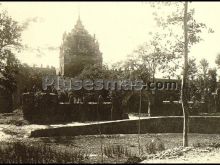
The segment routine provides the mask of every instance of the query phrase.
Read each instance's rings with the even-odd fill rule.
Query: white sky
[[[3,2],[2,7],[8,10],[9,14],[17,21],[22,22],[30,18],[39,17],[37,22],[32,22],[29,26],[23,33],[23,43],[35,49],[39,48],[40,52],[36,51],[22,51],[18,56],[21,61],[32,65],[34,64],[46,66],[46,65],[59,67],[59,49],[64,31],[70,31],[74,26],[78,17],[79,7],[80,5],[80,17],[85,27],[92,35],[95,33],[100,45],[100,49],[103,54],[103,59],[105,63],[110,64],[117,61],[122,60],[140,44],[148,40],[148,33],[156,28],[152,13],[152,9],[146,3],[140,2]],[[200,59],[205,58],[209,61],[211,66],[215,68],[215,63],[214,63],[217,53],[220,53],[220,25],[219,21],[220,11],[220,2],[193,2],[192,5],[195,6],[196,16],[198,20],[204,22],[216,32],[213,34],[204,34],[204,41],[194,46],[190,55]],[[58,47],[54,50],[47,50],[46,47]]]

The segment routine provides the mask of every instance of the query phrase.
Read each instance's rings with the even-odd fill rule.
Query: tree
[[[189,116],[189,109],[187,99],[187,92],[188,88],[187,84],[188,76],[188,68],[189,70],[188,63],[188,24],[187,26],[188,20],[187,18],[188,14],[188,2],[185,2],[184,5],[184,15],[183,19],[184,27],[184,65],[183,74],[181,90],[181,97],[183,113],[184,117],[183,130],[183,145],[184,147],[188,146],[188,140]]]
[[[188,58],[188,53],[190,52],[190,48],[195,44],[201,41],[203,39],[198,35],[203,31],[201,30],[207,28],[205,24],[203,23],[199,23],[193,18],[195,11],[194,9],[188,9],[188,3],[190,2],[185,1],[187,2],[176,2],[178,3],[170,2],[159,2],[163,4],[163,7],[168,7],[172,6],[175,11],[171,10],[171,13],[166,18],[160,17],[155,13],[154,12],[155,18],[159,26],[160,26],[164,29],[168,29],[168,35],[172,37],[173,46],[176,47],[174,54],[181,55],[183,58],[183,73],[182,77],[181,94],[181,100],[183,112],[184,121],[183,126],[183,145],[184,147],[188,146],[188,139],[189,117],[189,109],[187,96],[188,90],[189,69]],[[208,32],[213,32],[213,30],[209,29]],[[175,33],[175,32],[174,28],[179,30]],[[179,34],[183,34],[184,35],[179,35]]]
[[[189,58],[188,63],[188,71],[189,85],[190,87],[188,93],[188,100],[191,100],[194,95],[195,97],[195,93],[196,93],[198,89],[197,88],[198,83],[197,81],[198,75],[198,71],[196,63],[196,59],[194,57],[190,57],[192,58]],[[183,70],[181,74],[183,75]]]
[[[207,60],[203,58],[204,59],[201,59],[199,68],[201,69],[201,74],[204,79],[204,81],[207,77],[208,72],[209,64]]]
[[[215,91],[217,87],[217,71],[214,67],[213,69],[209,69],[208,72],[208,88],[209,88],[211,92],[215,92]]]
[[[17,86],[16,79],[16,75],[18,74],[19,70],[19,62],[11,51],[4,51],[5,57],[6,55],[5,62],[5,63],[3,67],[1,68],[3,68],[0,73],[3,75],[4,79],[2,79],[0,80],[0,84],[4,86],[7,90],[10,93],[8,94],[12,94],[15,90]]]
[[[42,90],[42,77],[50,75],[56,75],[56,71],[55,68],[48,68],[32,67],[27,64],[23,63],[25,64],[20,64],[18,70],[19,68],[19,72],[17,76],[17,84],[19,85],[19,89],[23,92],[25,91],[23,90],[32,91],[33,87],[35,87],[37,89]]]
[[[192,82],[194,80],[198,73],[198,71],[196,63],[196,59],[194,58],[189,58],[189,63],[188,61],[189,68],[188,72],[189,76],[189,78]]]
[[[18,49],[16,48],[21,47],[21,33],[23,29],[22,26],[19,26],[18,22],[14,21],[10,16],[9,17],[6,11],[2,11],[0,14],[0,48],[0,52],[3,53],[4,51],[10,49],[8,48],[14,49]]]
[[[215,62],[217,65],[219,69],[220,67],[220,54],[217,54]]]
[[[94,64],[96,65],[87,65],[82,71],[76,78],[80,80],[90,80],[94,82],[96,80],[106,80],[110,79],[112,73],[111,72],[108,68],[107,66],[103,65],[103,66],[99,64]],[[105,99],[107,99],[109,92],[109,91],[104,89],[100,90],[95,90],[95,89],[87,91],[82,88],[82,89],[78,91],[74,91],[74,94],[78,96],[79,97],[88,96],[88,98],[90,101],[94,101],[96,102],[100,94]]]
[[[136,55],[139,60],[139,64],[144,65],[150,75],[150,77],[153,81],[155,80],[155,76],[157,72],[161,72],[165,74],[167,74],[167,76],[171,77],[175,76],[175,73],[179,66],[178,61],[179,57],[174,54],[174,50],[171,46],[169,40],[166,40],[166,35],[157,33],[151,33],[151,37],[149,41],[142,44],[135,50],[133,54]]]
[[[14,53],[21,48],[21,33],[23,29],[20,25],[9,16],[8,15],[6,11],[1,11],[0,14],[0,72],[4,77],[4,78],[1,82],[2,85],[6,87],[7,90],[11,93],[15,90],[16,86],[15,74],[19,73],[18,72],[18,68],[19,62],[15,56]]]
[[[192,100],[191,99],[198,93],[198,85],[197,87],[198,83],[197,81],[198,75],[198,71],[196,63],[196,59],[192,57],[193,58],[189,58],[188,65],[189,69],[188,67],[189,83],[190,88],[188,94],[189,92],[188,99]]]
[[[202,94],[206,94],[204,92],[207,87],[208,83],[208,76],[209,64],[207,60],[203,58],[203,59],[200,60],[199,69],[199,75],[201,79],[201,91],[204,93]]]

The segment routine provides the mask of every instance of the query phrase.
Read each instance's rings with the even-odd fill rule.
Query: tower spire
[[[78,4],[78,20],[80,20],[80,4]]]

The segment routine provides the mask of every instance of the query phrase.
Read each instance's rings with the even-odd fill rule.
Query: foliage
[[[173,43],[177,43],[173,45],[177,46],[176,50],[178,50],[183,53],[184,36],[177,33],[180,31],[174,31],[173,27],[174,28],[175,28],[179,27],[182,31],[183,29],[183,12],[184,14],[183,2],[160,2],[156,7],[154,3],[153,5],[158,9],[154,12],[156,23],[157,21],[157,25],[161,26],[162,28],[168,30],[169,34],[168,32],[167,34],[172,37],[176,37],[176,38]],[[203,23],[196,21],[194,17],[195,13],[195,9],[194,8],[190,8],[187,14],[188,35],[189,39],[189,49],[193,45],[203,40],[200,35],[203,31],[204,30],[206,29],[208,33],[213,33],[214,31],[213,29],[209,28]],[[167,11],[166,15],[161,15],[164,14],[164,11]]]
[[[106,80],[110,79],[111,75],[111,73],[107,66],[102,66],[98,64],[94,64],[96,65],[87,65],[82,71],[76,78],[80,80],[93,80],[91,81],[98,80]],[[89,100],[92,101],[97,101],[99,95],[101,95],[106,99],[108,95],[108,91],[104,90],[106,89],[100,90],[96,90],[88,91],[83,89],[79,91],[73,91],[74,93],[80,97],[85,96],[89,97],[89,99],[97,99],[95,100]]]
[[[142,159],[136,156],[133,156],[129,157],[127,161],[124,163],[129,164],[137,164],[141,162],[142,160]]]
[[[153,138],[155,139],[152,139],[152,141],[148,143],[145,147],[146,147],[146,150],[148,154],[155,154],[159,151],[161,151],[165,150],[165,146],[161,139],[157,138]]]
[[[55,75],[56,73],[56,72],[55,68],[46,68],[32,67],[24,63],[25,64],[20,64],[18,70],[19,68],[19,71],[17,77],[17,81],[20,86],[19,86],[22,92],[25,90],[30,91],[31,91],[34,86],[37,89],[42,89],[42,77],[48,75]]]
[[[110,145],[108,146],[104,146],[104,155],[106,155],[106,156],[111,158],[116,157],[130,157],[132,156],[131,151],[128,150],[128,148],[121,145]]]
[[[109,78],[110,75],[108,67],[104,65],[103,66],[98,64],[94,65],[89,65],[86,67],[84,69],[81,73],[81,74],[76,77],[79,78],[83,80],[84,78],[84,80],[87,79],[93,80],[100,79],[105,79]]]
[[[149,81],[151,77],[150,72],[150,64],[148,67],[142,60],[139,56],[132,55],[128,55],[126,60],[122,66],[122,70],[124,71],[120,78],[135,80],[143,80],[143,82],[147,82]]]
[[[189,63],[188,61],[189,68],[188,72],[189,78],[190,80],[194,80],[198,74],[198,71],[196,63],[196,59],[194,58],[189,58]]]
[[[155,17],[158,24],[160,26],[168,31],[168,35],[173,39],[169,41],[174,41],[172,45],[176,48],[174,49],[173,53],[177,56],[181,56],[183,59],[183,74],[181,90],[181,97],[183,113],[184,117],[183,130],[183,145],[184,147],[188,146],[188,128],[189,120],[188,115],[189,117],[188,94],[189,87],[188,84],[189,74],[188,53],[190,52],[190,48],[195,44],[201,41],[202,39],[200,35],[203,29],[207,29],[206,25],[204,23],[200,23],[195,20],[194,15],[195,11],[192,7],[188,12],[188,3],[190,2],[185,1],[187,2],[168,3],[164,3],[163,7],[168,6],[168,7],[173,6],[174,11],[170,9],[167,16],[163,17],[157,15],[157,13],[154,13],[156,17]],[[213,32],[213,30],[209,28],[208,32]],[[174,28],[179,29],[175,31]],[[165,36],[167,36],[166,33]],[[158,12],[159,13],[162,11]]]
[[[207,78],[208,68],[209,68],[209,64],[207,60],[203,58],[203,59],[200,60],[200,64],[199,69],[200,67],[200,73],[204,80]]]
[[[62,149],[57,148],[53,148],[45,144],[35,143],[37,144],[30,144],[22,142],[14,142],[10,143],[5,143],[1,145],[0,152],[0,163],[44,163],[81,163],[88,158],[88,156],[85,152],[77,151],[70,151]]]
[[[177,58],[179,57],[183,58],[184,46],[183,24],[183,12],[184,14],[183,2],[160,2],[158,3],[156,2],[151,4],[154,6],[155,10],[156,11],[152,14],[155,16],[155,21],[158,23],[156,24],[164,30],[161,30],[161,31],[163,38],[167,38],[168,41],[169,39],[168,50],[171,51]],[[203,23],[197,21],[194,16],[195,14],[195,9],[193,8],[189,8],[187,15],[188,41],[189,45],[188,50],[190,53],[190,50],[193,45],[198,43],[203,40],[201,36],[201,35],[205,30],[209,33],[214,33],[213,29],[209,28]]]
[[[18,75],[19,67],[19,62],[12,52],[8,50],[5,50],[4,53],[5,58],[4,65],[3,67],[2,65],[2,71],[1,69],[0,74],[2,74],[4,78],[2,79],[0,79],[0,84],[1,84],[11,93],[16,89],[17,85],[16,78],[17,73]],[[1,60],[0,62],[1,64]]]
[[[216,57],[215,63],[217,64],[218,68],[220,68],[220,55],[219,53]]]
[[[214,67],[214,69],[209,69],[208,74],[208,87],[212,93],[213,92],[216,90],[217,86],[217,71]]]
[[[209,88],[208,87],[208,78],[209,64],[207,60],[203,58],[203,59],[200,60],[198,67],[198,85],[202,93],[204,93],[205,89]]]
[[[18,72],[18,68],[19,62],[15,56],[14,53],[15,51],[20,49],[21,47],[21,33],[23,29],[20,25],[9,16],[6,11],[1,11],[0,14],[0,72],[4,77],[4,78],[0,83],[8,89],[8,91],[13,92],[16,88],[16,83],[15,76]]]
[[[0,14],[0,48],[0,52],[2,53],[6,50],[7,50],[11,48],[15,48],[16,49],[20,47],[21,45],[21,33],[23,29],[22,26],[21,26],[9,16],[8,15],[6,11],[2,11]]]
[[[220,148],[220,143],[218,142],[213,142],[207,146],[215,148]]]
[[[164,41],[162,40],[164,39],[161,34],[156,33],[153,37],[152,40],[149,41],[149,43],[145,43],[139,46],[134,52],[135,53],[136,53],[138,58],[140,59],[140,63],[142,67],[144,66],[146,73],[150,75],[150,78],[154,80],[156,72],[159,71],[160,71],[163,73],[168,73],[169,76],[174,76],[174,72],[178,69],[178,65],[174,62],[177,61],[177,57],[170,51],[168,53],[166,45],[163,44]]]

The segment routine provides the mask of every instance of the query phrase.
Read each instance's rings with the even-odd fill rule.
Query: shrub
[[[111,145],[109,146],[105,146],[104,149],[104,155],[110,158],[119,157],[124,157],[122,156],[127,157],[128,157],[132,156],[131,151],[128,150],[128,148],[121,145]]]
[[[141,158],[140,158],[136,156],[132,156],[130,157],[129,157],[127,161],[126,160],[125,164],[133,164],[140,163],[142,161]]]
[[[207,147],[220,148],[220,143],[218,142],[206,143],[202,143],[196,142],[198,143],[193,143],[193,147],[199,148],[200,147]]]
[[[198,142],[197,143],[193,143],[193,147],[197,147],[195,148],[199,147],[202,147],[202,144]]]
[[[52,147],[48,145],[39,143],[37,144],[29,144],[21,142],[14,142],[10,143],[3,143],[0,148],[0,163],[81,163],[88,158],[88,156],[85,152],[79,151],[69,151]]]
[[[216,142],[214,142],[208,145],[209,147],[220,148],[220,143]]]
[[[145,146],[146,148],[147,153],[150,154],[155,154],[159,151],[161,151],[165,150],[165,146],[161,139],[160,139],[156,137],[157,138],[152,139],[152,141]]]

